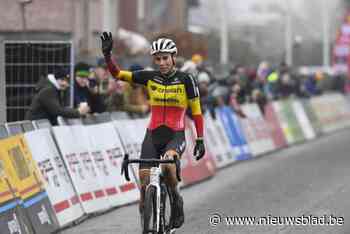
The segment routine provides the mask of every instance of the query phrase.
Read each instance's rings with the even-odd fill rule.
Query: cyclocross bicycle
[[[174,163],[176,166],[176,174],[178,181],[182,181],[180,177],[181,173],[180,161],[176,156],[173,160],[159,159],[129,159],[129,155],[125,153],[124,158],[122,165],[121,173],[124,173],[127,181],[130,181],[129,173],[128,169],[128,165],[134,163],[147,164],[151,164],[152,166],[150,170],[150,182],[146,189],[145,196],[143,218],[143,234],[153,233],[154,234],[170,234],[175,233],[175,229],[172,229],[172,225],[166,205],[168,196],[170,204],[169,207],[170,214],[171,212],[173,202],[173,198],[171,193],[168,187],[165,183],[163,173],[160,164],[170,163]]]

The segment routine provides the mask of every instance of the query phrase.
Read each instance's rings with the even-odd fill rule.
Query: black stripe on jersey
[[[190,73],[189,76],[191,80],[193,88],[194,94],[196,97],[197,97],[199,93],[198,88],[196,84],[192,75]]]

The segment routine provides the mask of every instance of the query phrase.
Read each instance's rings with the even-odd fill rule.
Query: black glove
[[[194,148],[194,156],[195,156],[197,161],[201,159],[205,154],[205,148],[204,144],[203,139],[199,138],[196,140],[196,144]]]
[[[111,53],[113,46],[113,42],[112,33],[110,32],[103,32],[101,36],[99,37],[101,37],[102,45],[102,51],[105,56],[109,56]]]

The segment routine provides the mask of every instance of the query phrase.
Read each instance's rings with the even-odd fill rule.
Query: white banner
[[[104,184],[106,193],[113,207],[137,201],[139,197],[139,192],[136,183],[135,177],[130,173],[131,182],[128,182],[120,175],[122,162],[124,155],[124,150],[118,135],[112,123],[105,123],[101,124],[86,126],[86,129],[91,140],[91,153],[98,168],[103,175]]]
[[[209,151],[212,153],[217,167],[221,168],[230,164],[235,161],[235,156],[229,141],[221,124],[219,120],[214,120],[209,113],[204,114],[205,122],[205,130],[204,139],[209,148]]]
[[[307,115],[302,104],[297,100],[293,100],[292,105],[297,117],[297,119],[300,125],[304,135],[306,139],[310,140],[315,138],[316,136],[315,132]]]
[[[126,151],[129,155],[130,158],[137,159],[140,157],[141,147],[144,136],[144,133],[146,129],[142,129],[143,122],[138,122],[134,120],[116,120],[118,121],[113,121],[113,125],[114,125],[120,137],[123,146]],[[132,171],[138,183],[139,183],[138,176],[138,171],[139,165],[133,164],[130,166],[132,167]]]
[[[326,133],[335,131],[350,126],[350,107],[347,101],[343,95],[339,94],[328,94],[322,96],[311,98],[310,102],[312,107],[322,126],[322,130]]]
[[[75,192],[67,171],[51,135],[48,129],[42,129],[26,133],[25,132],[25,137],[33,157],[42,173],[45,182],[45,188],[58,220],[60,227],[67,225],[78,219],[84,215],[84,213],[76,193]]]
[[[268,125],[263,117],[261,112],[257,104],[246,104],[242,106],[242,111],[246,114],[247,118],[240,118],[241,123],[249,146],[254,157],[255,156],[260,155],[264,153],[269,152],[276,149],[273,139],[271,134],[272,132],[269,125]]]
[[[89,139],[84,130],[84,126],[61,126],[53,128],[53,129],[56,140],[61,152],[74,186],[78,194],[84,210],[87,213],[91,213],[109,208],[112,206],[106,196],[101,183],[101,177],[89,152]]]

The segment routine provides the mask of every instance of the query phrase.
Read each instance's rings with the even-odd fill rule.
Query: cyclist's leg
[[[179,192],[178,185],[178,181],[176,175],[176,166],[173,164],[164,164],[163,167],[165,183],[166,183],[170,190],[174,199],[174,205],[172,210],[172,214],[173,228],[177,228],[181,227],[184,221],[183,200]],[[180,159],[181,156],[185,149],[186,145],[185,139],[184,132],[178,132],[171,141],[167,144],[166,149],[164,156],[169,159],[173,159],[176,155]]]
[[[139,169],[140,189],[140,195],[139,210],[141,215],[142,215],[144,206],[144,200],[145,196],[146,188],[149,183],[149,181],[150,169],[151,165],[140,164]],[[158,155],[160,155],[153,143],[151,134],[147,129],[147,132],[144,140],[142,144],[141,153],[140,159],[154,158]]]

